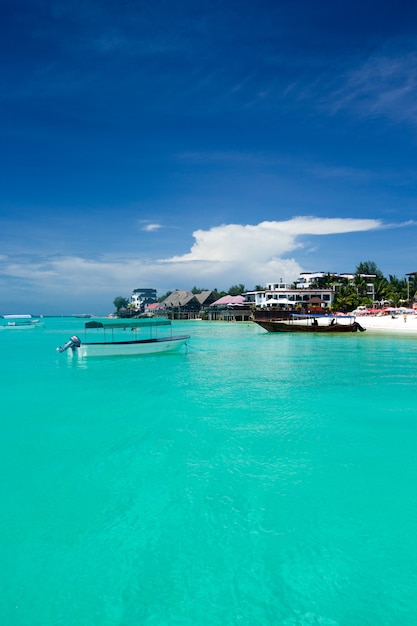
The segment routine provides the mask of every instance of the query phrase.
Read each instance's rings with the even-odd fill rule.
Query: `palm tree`
[[[359,305],[360,301],[357,291],[354,285],[350,284],[345,284],[340,286],[335,295],[332,305],[332,310],[337,310],[345,312],[352,311]]]
[[[377,278],[374,282],[374,297],[376,301],[383,302],[386,300],[389,300],[390,294],[390,287],[389,283],[386,278],[382,277],[383,278]]]
[[[327,273],[326,275],[316,278],[314,282],[313,282],[311,286],[312,288],[323,289],[330,289],[334,286],[335,278],[333,274]]]
[[[393,275],[389,275],[389,298],[392,302],[394,306],[398,306],[402,302],[407,302],[408,292],[407,282],[405,278],[400,279]]]
[[[415,300],[416,302],[417,294],[417,273],[415,274],[409,274],[407,277],[408,281],[407,286],[407,295],[409,302],[409,304],[414,302]]]
[[[367,298],[368,296],[368,283],[366,279],[362,276],[360,274],[356,274],[354,278],[354,284],[356,288],[358,294],[361,299]]]

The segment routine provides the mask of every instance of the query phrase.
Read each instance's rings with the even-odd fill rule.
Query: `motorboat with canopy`
[[[12,314],[0,316],[4,322],[0,323],[0,330],[28,330],[40,327],[44,324],[39,318],[35,318],[29,314]]]
[[[58,352],[68,351],[68,355],[77,357],[126,356],[168,352],[180,349],[189,339],[190,335],[181,335],[173,336],[172,331],[171,320],[165,319],[129,319],[103,318],[86,322],[84,328],[84,336],[81,340],[77,335],[73,335],[63,346],[57,348]]]

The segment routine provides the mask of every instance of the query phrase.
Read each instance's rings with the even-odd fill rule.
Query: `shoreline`
[[[373,332],[391,332],[397,334],[417,334],[417,315],[413,314],[408,314],[405,321],[403,315],[393,317],[388,315],[381,316],[363,315],[354,314],[357,321],[368,331]]]

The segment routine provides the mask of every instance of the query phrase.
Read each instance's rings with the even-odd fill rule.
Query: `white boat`
[[[0,323],[0,330],[28,330],[36,328],[43,324],[40,319],[36,319],[29,314],[21,314],[17,315],[7,315],[1,316],[4,323]]]
[[[92,320],[85,323],[83,340],[74,334],[63,346],[57,348],[58,352],[68,351],[69,356],[81,358],[89,357],[142,355],[146,354],[167,352],[180,349],[191,336],[187,335],[172,336],[171,321],[166,319],[102,319],[100,320]],[[169,329],[168,334],[162,331]]]

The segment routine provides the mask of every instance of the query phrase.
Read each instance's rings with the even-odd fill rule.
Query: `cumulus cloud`
[[[365,219],[296,217],[287,221],[266,221],[256,225],[242,225],[234,224],[215,227],[207,231],[199,230],[194,232],[195,243],[188,254],[173,257],[165,262],[188,262],[192,261],[239,262],[243,260],[268,262],[293,251],[302,245],[297,237],[308,235],[325,235],[364,231],[378,228],[382,225],[379,220]]]
[[[134,287],[150,285],[162,293],[169,289],[180,288],[189,288],[194,284],[208,288],[227,289],[231,284],[242,283],[250,289],[255,285],[279,278],[289,281],[294,280],[303,269],[295,258],[288,256],[305,245],[301,239],[306,236],[321,236],[374,230],[382,227],[380,220],[304,217],[298,217],[285,221],[265,221],[255,225],[228,224],[194,232],[195,243],[187,254],[147,261],[123,257],[113,258],[87,259],[73,256],[25,259],[21,258],[2,258],[0,269],[0,284],[12,286],[18,285],[33,293],[39,300],[41,294],[60,301],[67,312],[70,302],[72,309],[85,309],[85,302],[89,303],[88,308],[94,310],[95,303],[105,301],[109,309],[115,295],[129,296]],[[77,299],[84,305],[76,305]]]
[[[286,221],[265,221],[255,225],[247,225],[231,224],[214,227],[208,230],[198,230],[193,233],[195,241],[189,253],[159,260],[160,267],[171,276],[180,276],[188,278],[188,282],[200,282],[205,280],[205,284],[218,285],[222,289],[236,282],[252,285],[263,283],[282,277],[291,283],[303,269],[295,258],[286,258],[304,245],[302,237],[316,235],[331,235],[367,231],[380,228],[382,223],[378,220],[368,219],[297,217]]]

